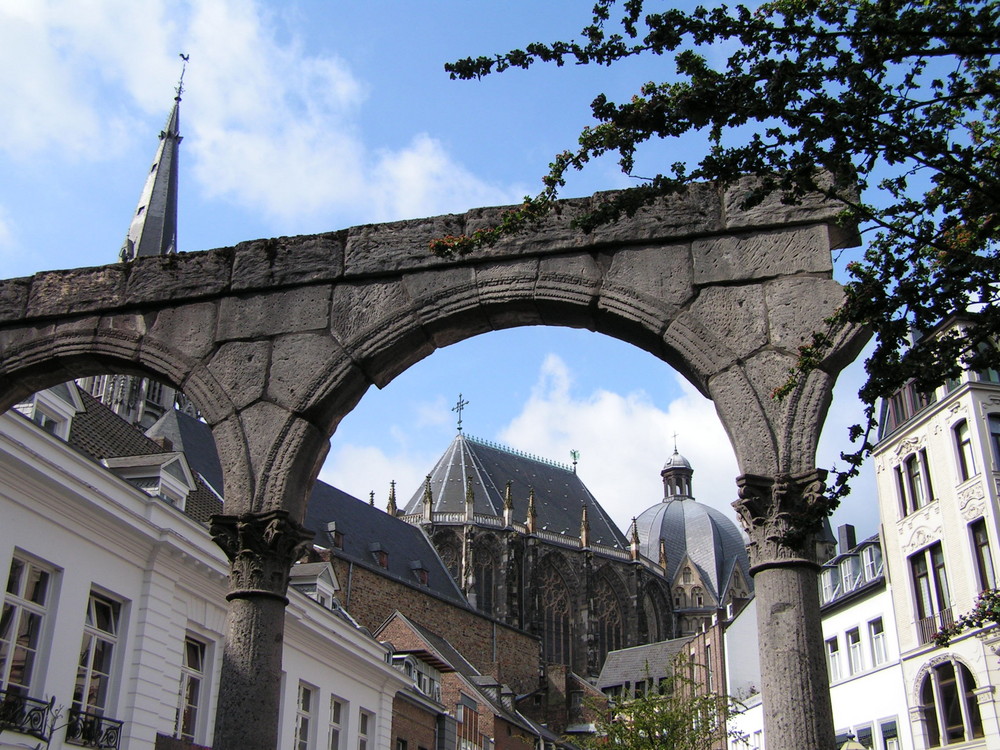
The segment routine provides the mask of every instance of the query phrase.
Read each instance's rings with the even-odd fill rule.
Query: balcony
[[[954,622],[952,610],[949,606],[934,615],[919,619],[917,622],[918,635],[920,644],[925,644],[933,641],[935,635],[940,629],[951,626]]]
[[[123,722],[92,713],[71,709],[69,713],[66,735],[66,742],[73,745],[96,748],[100,750],[118,750],[120,741]]]
[[[47,702],[21,694],[18,689],[9,688],[0,692],[0,731],[10,731],[34,737],[47,743],[50,735],[50,720],[54,699]]]

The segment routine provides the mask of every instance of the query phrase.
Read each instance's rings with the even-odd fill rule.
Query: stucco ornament
[[[805,473],[774,478],[748,474],[737,478],[739,499],[733,505],[750,539],[747,549],[749,555],[751,572],[776,564],[818,564],[816,544],[823,520],[828,512],[828,502],[824,493],[826,473],[823,469]]]
[[[267,512],[236,515],[212,515],[210,531],[214,541],[221,547],[231,562],[230,587],[227,600],[259,596],[277,598],[287,603],[286,594],[290,567],[302,554],[313,534],[291,519],[287,511],[275,510]]]

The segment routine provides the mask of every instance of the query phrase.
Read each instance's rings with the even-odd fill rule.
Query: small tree
[[[624,750],[711,750],[718,747],[725,747],[728,739],[743,737],[739,732],[729,727],[729,720],[743,711],[742,705],[728,697],[704,691],[697,682],[683,675],[678,662],[669,676],[660,681],[659,685],[634,697],[610,703],[606,710],[599,711],[595,734],[583,739],[573,737],[573,742],[586,750],[608,750],[615,747]]]

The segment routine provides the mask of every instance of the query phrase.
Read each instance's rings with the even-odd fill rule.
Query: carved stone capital
[[[235,515],[212,515],[210,532],[214,540],[223,550],[231,562],[230,585],[227,600],[256,597],[274,597],[287,604],[286,593],[291,565],[302,555],[313,534],[288,517],[288,512],[283,510]]]
[[[821,564],[818,544],[824,521],[829,511],[829,505],[824,493],[826,473],[823,469],[803,474],[768,477],[748,474],[737,478],[739,498],[733,505],[749,538],[748,549],[751,572],[776,565]]]

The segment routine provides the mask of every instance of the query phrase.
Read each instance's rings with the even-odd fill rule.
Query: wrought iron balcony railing
[[[122,721],[117,720],[92,713],[71,709],[69,713],[66,734],[66,743],[75,745],[96,748],[100,750],[118,750],[120,744]]]
[[[954,622],[952,610],[949,606],[936,614],[917,620],[917,627],[920,643],[923,644],[931,642],[938,631],[943,628],[950,627]]]
[[[0,730],[11,731],[31,736],[46,742],[49,740],[50,720],[54,699],[47,702],[24,695],[17,689],[8,689],[0,691]]]

